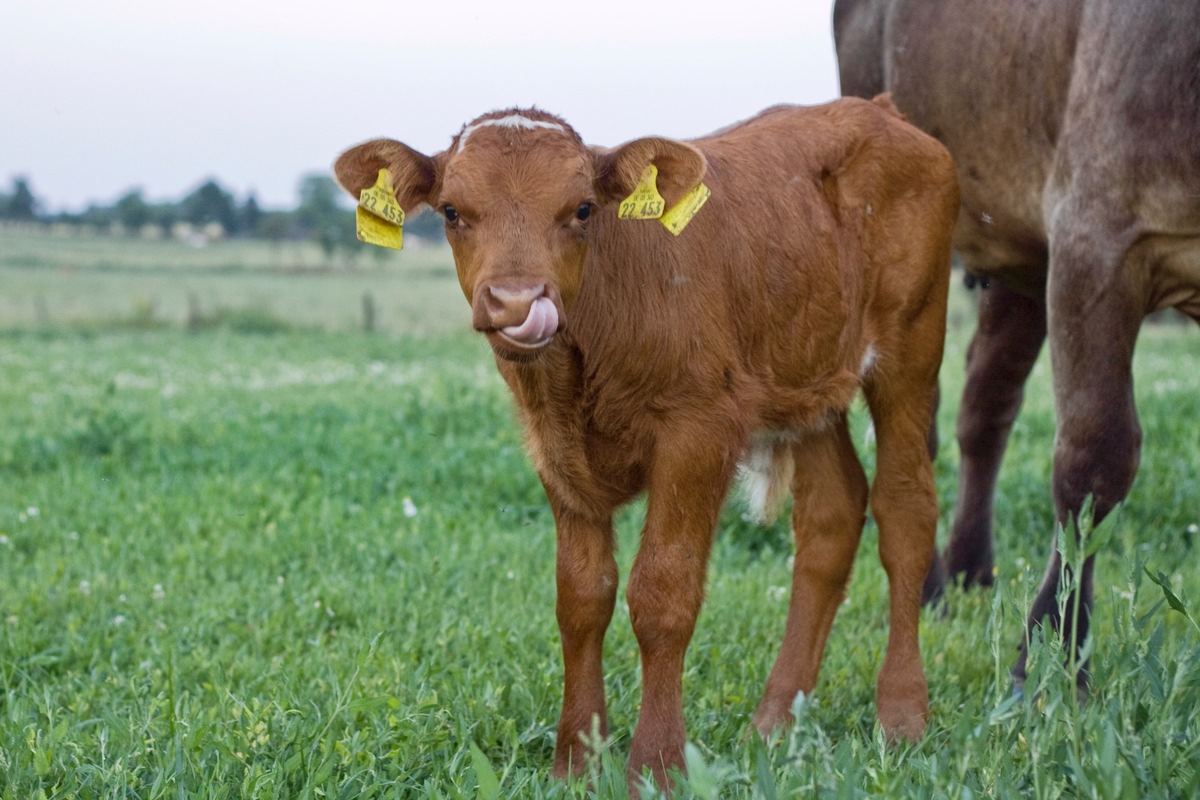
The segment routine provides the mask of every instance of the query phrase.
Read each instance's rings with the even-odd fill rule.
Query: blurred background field
[[[343,250],[330,254],[310,239],[273,242],[257,239],[230,239],[197,244],[174,238],[152,239],[59,231],[43,226],[0,226],[0,329],[22,330],[230,326],[262,331],[305,327],[331,331],[370,330],[418,335],[442,333],[465,326],[461,296],[448,249],[443,245],[422,246],[416,241],[401,255],[375,247],[351,259]]]

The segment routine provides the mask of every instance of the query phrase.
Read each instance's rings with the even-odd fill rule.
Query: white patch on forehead
[[[481,128],[490,126],[529,130],[540,129],[547,129],[556,130],[566,133],[566,129],[560,124],[547,121],[531,119],[520,114],[514,114],[504,117],[485,120],[469,126],[462,132],[456,152],[461,153],[470,135],[475,131]]]

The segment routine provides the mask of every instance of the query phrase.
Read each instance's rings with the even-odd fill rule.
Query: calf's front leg
[[[647,517],[642,541],[631,572],[627,593],[632,625],[639,644],[642,670],[642,704],[630,751],[628,774],[632,790],[646,766],[659,786],[669,787],[667,773],[673,767],[682,768],[685,737],[682,698],[682,677],[685,655],[702,602],[711,540],[722,501],[730,481],[735,462],[729,452],[698,452],[698,443],[719,438],[695,435],[659,447],[660,458],[650,476]]]
[[[586,744],[584,736],[591,733],[593,720],[597,720],[601,737],[608,735],[602,661],[603,640],[614,609],[618,578],[611,517],[595,520],[568,510],[552,499],[557,531],[557,596],[556,613],[560,631],[564,663],[563,705],[558,727],[553,773],[558,778],[581,774],[586,765]]]

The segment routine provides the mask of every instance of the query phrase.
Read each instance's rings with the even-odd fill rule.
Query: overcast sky
[[[830,27],[832,0],[658,0],[595,2],[560,0],[485,0],[310,2],[303,0],[0,0],[0,191],[7,191],[14,176],[25,175],[50,210],[79,210],[90,201],[109,202],[136,186],[151,200],[176,200],[210,176],[242,198],[252,190],[264,206],[293,205],[300,174],[327,169],[341,149],[369,137],[389,135],[429,154],[442,150],[463,123],[493,108],[534,104],[565,117],[589,143],[611,145],[648,133],[687,138],[700,135],[779,102],[819,103],[837,96],[837,82]]]

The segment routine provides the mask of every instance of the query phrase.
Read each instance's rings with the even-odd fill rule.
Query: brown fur
[[[957,427],[962,456],[959,499],[947,555],[948,569],[970,583],[992,583],[992,502],[998,469],[1029,372],[1045,339],[1050,341],[1058,422],[1052,482],[1059,524],[1069,524],[1092,496],[1097,523],[1126,496],[1138,466],[1141,435],[1133,400],[1130,366],[1139,324],[1146,314],[1172,305],[1200,322],[1200,0],[1038,0],[1013,4],[979,0],[837,0],[833,16],[844,94],[867,96],[889,90],[910,121],[940,139],[955,156],[963,195],[954,243],[970,272],[988,279],[990,287],[981,297],[979,326],[968,352],[968,379]],[[1047,616],[1059,628],[1057,596],[1062,565],[1054,554],[1029,616],[1030,629]],[[1083,567],[1077,631],[1064,622],[1066,640],[1082,643],[1090,619],[1092,558]],[[1013,673],[1024,680],[1024,650]]]
[[[917,643],[919,597],[938,514],[925,438],[944,334],[950,230],[958,203],[952,164],[938,144],[903,122],[885,98],[874,104],[850,99],[815,108],[778,107],[719,133],[688,143],[649,137],[613,149],[585,148],[565,123],[535,111],[528,118],[562,125],[563,131],[490,125],[473,129],[465,145],[426,159],[395,143],[370,142],[346,152],[336,164],[338,179],[352,193],[373,182],[382,163],[409,179],[395,188],[402,201],[454,207],[460,218],[447,231],[475,327],[487,335],[524,424],[530,456],[544,484],[558,528],[558,615],[565,666],[564,699],[555,758],[556,774],[581,771],[593,717],[607,730],[600,648],[618,589],[611,518],[615,509],[647,490],[649,511],[626,595],[643,662],[643,702],[630,753],[631,780],[647,766],[661,783],[683,757],[682,668],[704,591],[707,560],[717,516],[735,470],[757,432],[774,432],[795,460],[793,523],[798,551],[786,636],[755,721],[763,733],[788,720],[794,696],[813,688],[826,635],[848,579],[868,500],[867,483],[847,434],[846,412],[855,393],[863,389],[878,428],[879,470],[869,498],[880,526],[880,552],[891,582],[891,638],[878,683],[878,716],[889,735],[915,739],[924,729],[929,704]],[[702,178],[712,197],[677,239],[655,221],[617,220],[616,207],[652,160],[669,206]],[[507,339],[502,330],[523,321],[538,298],[548,298],[559,314],[559,329],[549,344],[533,348]],[[586,202],[595,207],[586,223],[575,217]],[[859,374],[869,347],[875,354],[870,370]]]

